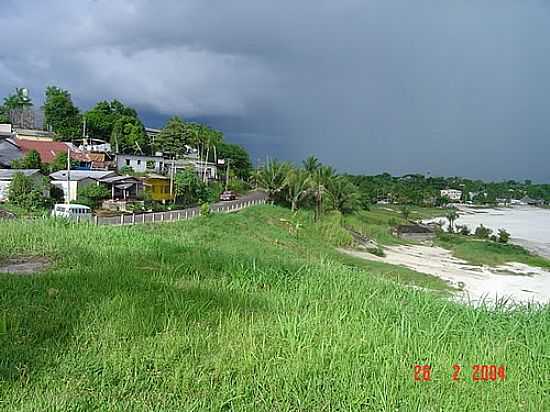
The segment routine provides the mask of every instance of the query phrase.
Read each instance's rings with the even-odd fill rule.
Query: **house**
[[[111,192],[111,200],[116,201],[121,200],[125,201],[130,200],[136,200],[142,196],[144,184],[142,180],[132,176],[123,176],[113,175],[99,179],[99,184],[100,184],[108,188]]]
[[[462,191],[453,189],[444,189],[446,190],[441,190],[440,193],[441,197],[446,197],[451,201],[456,202],[461,200],[462,196]]]
[[[65,201],[76,201],[78,190],[90,184],[99,184],[100,179],[116,176],[116,173],[112,171],[77,170],[71,170],[68,178],[66,169],[61,171],[55,172],[49,175],[52,180],[50,183],[63,191]]]
[[[148,193],[150,199],[154,201],[159,201],[164,202],[173,200],[174,196],[170,192],[170,178],[157,174],[148,174],[144,179],[144,188],[146,193]]]
[[[214,180],[218,178],[218,172],[217,165],[212,162],[201,161],[194,157],[188,156],[180,159],[172,160],[165,160],[165,172],[168,176],[173,169],[174,174],[178,172],[186,169],[193,168],[200,177],[205,176],[209,180]]]
[[[130,155],[120,154],[116,156],[116,166],[119,171],[125,167],[130,167],[134,172],[139,173],[148,173],[146,172],[162,173],[165,167],[165,161],[163,156],[152,156]]]
[[[44,177],[41,173],[39,169],[0,169],[0,202],[4,202],[8,200],[9,187],[12,181],[14,176],[19,173],[31,178],[32,182],[37,185],[41,184]],[[43,196],[45,197],[49,197],[49,192],[44,191]]]
[[[41,130],[29,129],[15,128],[14,131],[16,139],[21,140],[33,141],[46,142],[54,142],[55,134],[51,132]]]

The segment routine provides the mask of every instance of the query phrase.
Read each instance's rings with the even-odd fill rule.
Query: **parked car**
[[[235,200],[237,197],[235,192],[231,191],[223,191],[225,192],[221,193],[220,198],[221,201],[228,201]]]
[[[90,207],[84,205],[74,204],[56,204],[52,212],[52,217],[58,217],[72,220],[83,221],[91,221],[92,217],[92,211]]]

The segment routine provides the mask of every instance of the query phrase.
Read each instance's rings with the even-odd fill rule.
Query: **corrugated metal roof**
[[[70,170],[70,180],[75,181],[84,180],[82,179],[91,178],[97,180],[116,175],[115,172],[109,171],[80,170]],[[67,180],[67,173],[66,169],[61,171],[55,172],[49,175],[52,179],[57,180]]]
[[[26,176],[31,176],[37,173],[41,173],[39,169],[0,169],[0,180],[11,180],[15,174],[20,173],[21,173]]]

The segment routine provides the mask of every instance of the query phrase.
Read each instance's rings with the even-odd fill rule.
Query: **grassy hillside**
[[[332,245],[346,245],[352,240],[340,228],[336,214],[318,228],[307,213],[294,216],[284,209],[264,205],[231,215],[217,215],[188,222],[150,226],[120,227],[75,226],[52,222],[1,222],[0,258],[17,255],[49,256],[55,264],[44,274],[32,277],[0,275],[0,407],[2,411],[37,410],[173,411],[214,410],[262,411],[383,410],[463,411],[548,410],[550,406],[550,310],[525,309],[510,312],[473,309],[449,302],[440,294],[407,287],[406,283],[441,289],[440,281],[390,266],[363,262],[337,254]],[[506,365],[507,379],[501,382],[471,382],[471,372],[474,364]],[[414,364],[431,364],[431,382],[414,382]],[[452,364],[462,364],[461,382],[451,381]]]

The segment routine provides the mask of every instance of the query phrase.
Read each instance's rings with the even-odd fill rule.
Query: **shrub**
[[[393,227],[398,225],[400,223],[393,217],[392,217],[388,220],[388,224]]]
[[[494,242],[498,242],[496,241],[498,240],[496,234],[495,236],[494,234],[490,236],[489,239],[490,240]]]
[[[385,257],[385,253],[382,247],[378,246],[376,247],[371,247],[367,249],[367,253],[368,252],[379,257]]]
[[[111,195],[108,189],[103,186],[100,186],[91,184],[84,187],[78,190],[77,199],[77,203],[85,205],[95,209],[101,204],[102,200],[108,199]]]
[[[43,195],[45,188],[45,184],[41,182],[40,184],[35,184],[31,178],[21,173],[15,173],[8,189],[8,196],[9,202],[26,210],[33,211],[46,207],[47,201]]]
[[[200,207],[200,215],[203,216],[207,217],[208,216],[211,214],[209,203],[205,202],[206,203],[202,203]]]
[[[475,229],[474,235],[479,238],[482,239],[489,239],[491,235],[493,232],[492,230],[486,227],[485,227],[481,224],[480,226]]]
[[[501,243],[508,243],[508,242],[510,238],[510,234],[504,229],[499,229],[498,234],[498,242]]]
[[[458,233],[459,233],[462,235],[467,236],[471,234],[471,230],[465,225],[457,225],[456,230],[457,228]]]

